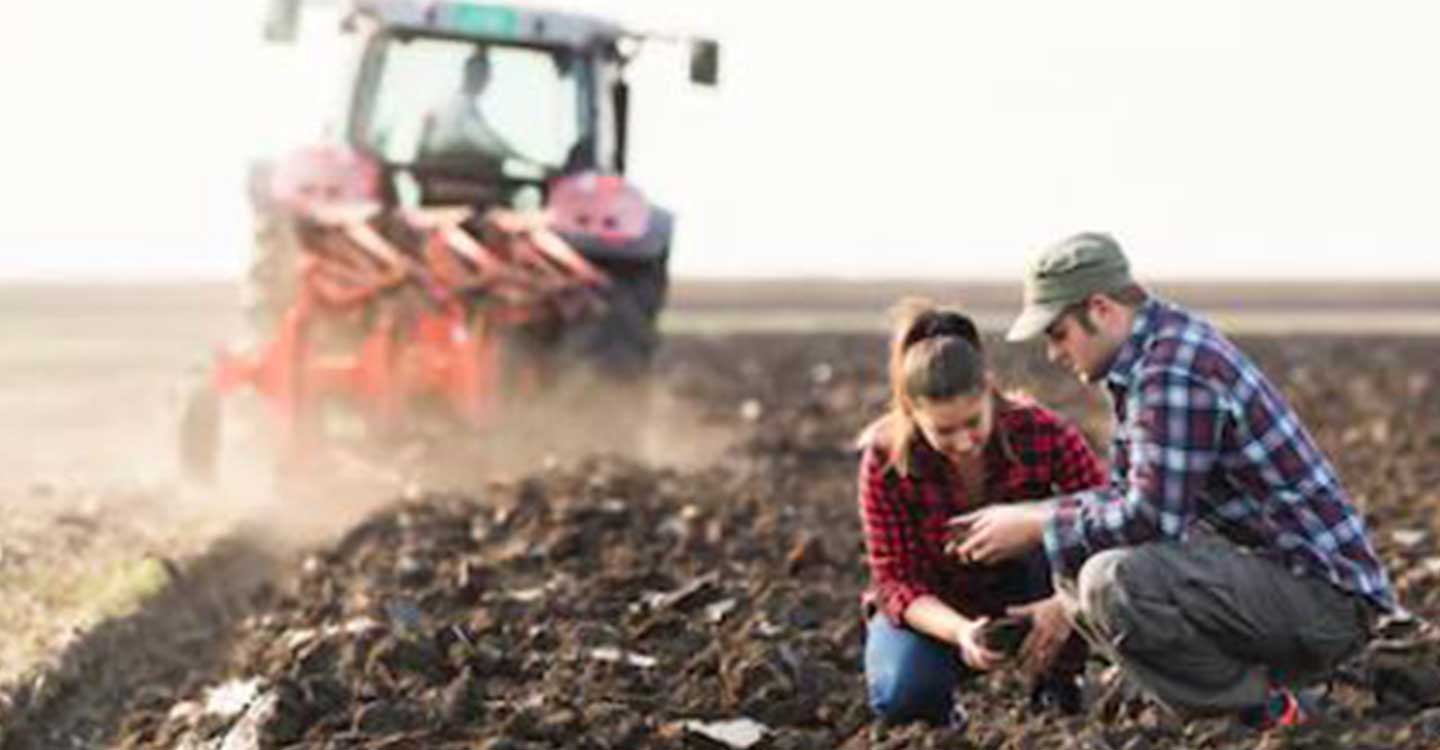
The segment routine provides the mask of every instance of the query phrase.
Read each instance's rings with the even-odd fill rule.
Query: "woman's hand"
[[[971,668],[980,672],[988,672],[1005,661],[1004,655],[990,650],[985,647],[979,637],[981,630],[989,620],[986,616],[978,619],[965,621],[956,628],[954,639],[964,663]]]
[[[1009,615],[1030,616],[1033,624],[1029,635],[1020,648],[1021,670],[1032,676],[1039,676],[1048,669],[1070,636],[1072,628],[1064,603],[1058,593],[1048,598],[1031,604],[1008,608]]]

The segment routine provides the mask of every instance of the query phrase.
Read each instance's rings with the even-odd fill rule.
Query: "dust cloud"
[[[652,467],[695,468],[716,461],[733,441],[733,426],[718,422],[653,378],[627,383],[586,376],[562,378],[539,392],[502,404],[488,424],[477,428],[437,421],[413,423],[402,436],[378,440],[338,440],[321,443],[319,449],[298,459],[272,435],[273,422],[252,394],[243,394],[225,406],[216,482],[184,482],[179,493],[186,513],[199,509],[223,527],[247,529],[282,554],[322,543],[386,505],[438,493],[458,493],[484,500],[486,485],[571,465],[588,456],[614,455]]]
[[[324,542],[387,504],[436,492],[462,492],[483,498],[487,482],[545,470],[593,453],[612,453],[655,465],[693,466],[706,463],[725,449],[728,427],[709,420],[657,381],[648,386],[616,387],[579,379],[561,383],[546,396],[507,404],[502,417],[484,429],[443,429],[378,446],[329,450],[314,465],[277,472],[284,455],[264,401],[254,393],[240,393],[224,402],[219,478],[209,485],[181,477],[178,426],[187,399],[204,381],[212,351],[242,327],[232,284],[103,286],[75,285],[0,286],[0,495],[0,629],[9,635],[0,648],[0,687],[11,683],[41,660],[66,653],[75,634],[136,606],[153,594],[154,574],[192,577],[217,548],[240,544],[248,553],[227,556],[225,579],[263,578],[273,562]]]

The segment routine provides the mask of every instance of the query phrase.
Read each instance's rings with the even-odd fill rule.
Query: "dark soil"
[[[224,656],[196,660],[187,674],[170,668],[147,677],[142,690],[96,692],[104,707],[67,704],[19,725],[5,747],[63,747],[82,734],[96,745],[197,750],[261,748],[636,748],[724,747],[705,737],[702,723],[747,717],[770,728],[758,748],[997,748],[1440,748],[1440,655],[1440,642],[1420,623],[1391,623],[1387,638],[1336,674],[1328,721],[1296,731],[1255,734],[1217,720],[1182,723],[1104,679],[1106,665],[1093,663],[1091,705],[1085,717],[1063,718],[1027,712],[1021,680],[1003,672],[971,685],[963,699],[973,718],[968,730],[871,726],[860,669],[863,633],[857,599],[866,575],[855,507],[853,435],[884,407],[883,340],[876,335],[754,336],[672,340],[663,357],[662,380],[699,408],[707,423],[733,428],[735,440],[723,458],[697,470],[654,468],[618,455],[572,456],[528,476],[398,501],[323,549],[313,550],[213,629]],[[1407,607],[1422,618],[1440,618],[1440,383],[1432,340],[1306,338],[1241,342],[1288,394],[1361,503]],[[1039,361],[1035,350],[1003,349],[996,369],[1079,421],[1103,446],[1105,402]],[[227,709],[214,699],[221,684],[240,697]]]

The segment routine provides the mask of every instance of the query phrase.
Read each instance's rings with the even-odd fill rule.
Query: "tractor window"
[[[368,112],[363,114],[362,136],[369,148],[390,162],[410,164],[438,154],[486,157],[495,160],[518,159],[556,168],[563,164],[571,147],[580,137],[582,89],[575,65],[563,65],[550,52],[528,48],[488,45],[482,48],[471,42],[436,38],[390,39]]]

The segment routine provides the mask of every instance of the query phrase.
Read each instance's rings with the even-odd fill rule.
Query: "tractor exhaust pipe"
[[[294,43],[298,36],[301,0],[269,0],[264,28],[264,38],[267,42],[279,44],[287,44]]]

